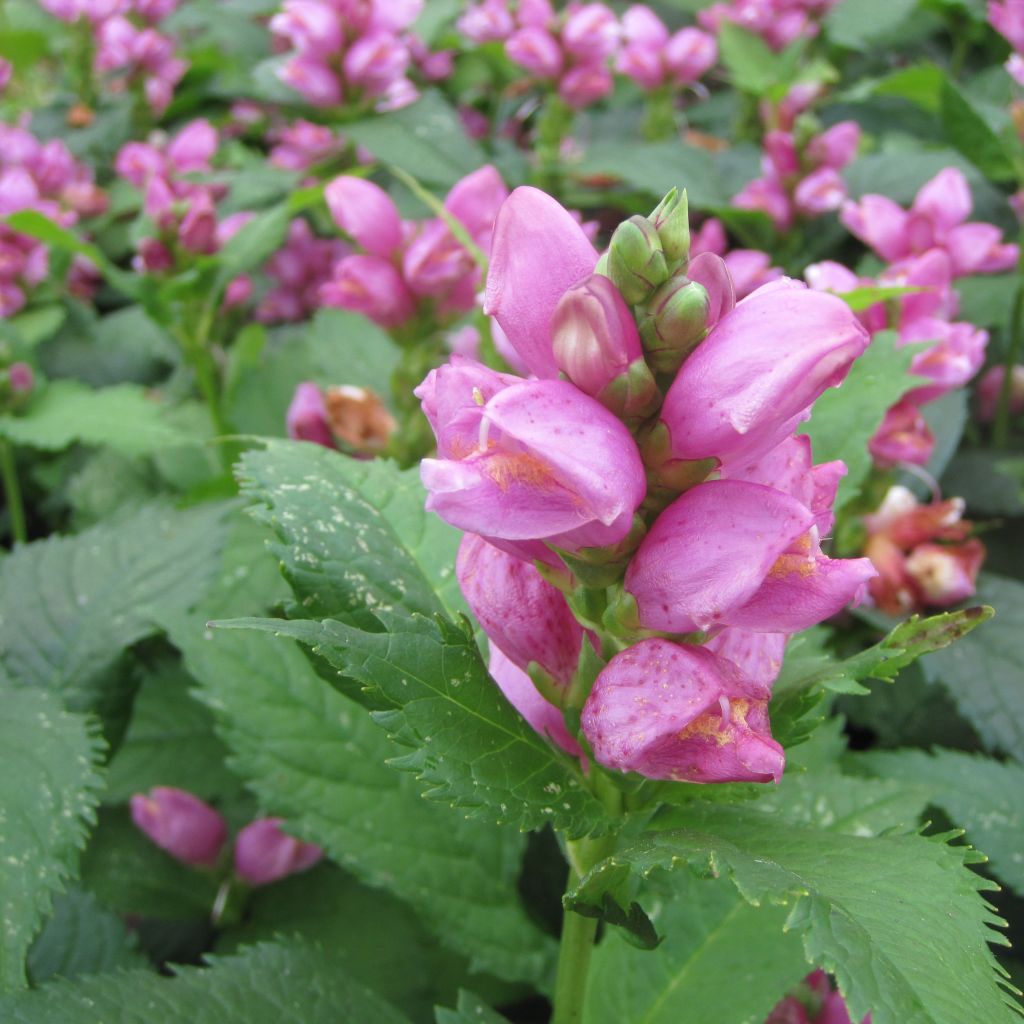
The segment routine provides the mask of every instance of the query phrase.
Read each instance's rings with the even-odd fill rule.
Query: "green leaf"
[[[898,335],[893,331],[883,331],[875,335],[865,353],[855,361],[841,387],[827,390],[814,405],[811,419],[802,429],[811,439],[815,463],[842,459],[849,472],[840,483],[836,504],[837,509],[856,496],[871,468],[871,458],[866,445],[880,425],[888,408],[921,380],[908,371],[916,349],[910,346],[897,347]]]
[[[853,312],[861,312],[880,302],[885,302],[891,299],[924,291],[924,288],[893,286],[875,286],[858,288],[847,292],[837,293],[838,297],[845,301]]]
[[[267,210],[262,211],[240,229],[222,248],[217,254],[218,280],[223,286],[237,276],[257,268],[283,245],[294,213],[288,203],[282,203]]]
[[[0,666],[16,685],[48,689],[61,694],[70,708],[98,710],[112,716],[122,709],[126,695],[113,686],[110,670],[126,647],[157,632],[156,612],[189,607],[199,599],[214,573],[223,542],[225,506],[217,504],[178,511],[162,505],[147,506],[70,537],[55,537],[19,547],[0,564]]]
[[[94,896],[79,889],[72,889],[54,901],[53,913],[31,947],[28,957],[28,973],[34,987],[56,977],[70,978],[113,971],[120,968],[145,967],[145,957],[138,952],[136,942],[117,915],[99,905]]]
[[[129,455],[142,455],[161,451],[172,447],[197,444],[200,440],[168,422],[158,400],[148,396],[142,387],[126,384],[94,390],[72,380],[59,380],[50,383],[22,414],[0,416],[0,435],[16,445],[55,451],[76,443],[109,447]]]
[[[947,140],[990,179],[1000,182],[1017,180],[1014,162],[1005,145],[965,95],[948,79],[943,82],[941,93],[940,117]]]
[[[312,443],[268,441],[264,450],[244,453],[238,471],[244,494],[264,504],[252,510],[254,516],[274,530],[283,543],[274,547],[300,604],[292,612],[305,617],[353,615],[366,621],[366,610],[399,608],[428,616],[445,609],[454,614],[465,608],[454,574],[455,558],[461,534],[424,509],[425,494],[416,469],[401,471],[391,462],[354,460]]]
[[[684,874],[673,876],[671,898],[660,903],[653,922],[664,939],[654,951],[639,950],[615,930],[608,931],[592,957],[583,1024],[675,1024],[686,1019],[705,1024],[760,1024],[783,994],[805,976],[808,970],[798,933],[785,931],[787,909],[771,905],[751,907],[726,880],[701,880]]]
[[[1024,763],[1024,688],[1020,684],[1021,663],[1024,658],[1024,583],[992,574],[982,574],[976,597],[997,608],[996,617],[983,631],[942,652],[930,655],[921,662],[927,678],[945,685],[958,710],[972,725],[988,749],[1004,751]]]
[[[426,795],[464,809],[470,816],[532,830],[548,824],[572,837],[607,830],[610,822],[597,799],[585,788],[575,763],[536,733],[505,699],[484,666],[467,621],[460,627],[438,615],[436,621],[417,615],[392,615],[381,611],[376,615],[382,631],[370,632],[335,621],[249,619],[221,625],[260,629],[302,641],[343,673],[362,682],[383,709],[373,715],[395,740],[414,749],[404,757],[393,759],[394,766],[412,772],[429,787]]]
[[[102,746],[85,719],[62,710],[56,698],[44,692],[4,691],[4,712],[0,720],[0,743],[6,767],[0,777],[0,908],[4,925],[0,932],[0,990],[25,986],[25,957],[35,934],[51,906],[53,896],[77,870],[78,852],[84,844],[87,826],[93,823],[100,781],[96,765]]]
[[[120,914],[135,915],[167,921],[208,920],[217,893],[217,882],[212,874],[191,869],[152,843],[133,823],[127,808],[101,808],[98,822],[81,861],[81,884],[106,907]]]
[[[334,865],[324,862],[311,870],[254,891],[246,908],[245,923],[222,934],[215,951],[220,954],[236,951],[239,947],[291,935],[316,944],[338,956],[345,970],[415,1020],[429,1020],[433,1004],[453,998],[459,979],[466,974],[467,962],[444,948],[410,907],[383,891],[366,887]]]
[[[870,51],[881,42],[891,38],[901,28],[918,6],[918,0],[842,0],[829,9],[824,19],[825,28],[831,42],[857,51]]]
[[[474,965],[505,977],[539,981],[547,970],[550,946],[528,920],[519,903],[516,885],[523,839],[510,829],[497,829],[474,822],[440,804],[424,801],[413,777],[390,769],[386,762],[398,752],[363,710],[321,681],[300,651],[289,643],[257,635],[235,636],[215,631],[211,640],[184,625],[173,632],[234,756],[231,761],[270,812],[285,817],[298,834],[323,845],[333,860],[371,887],[384,888],[404,900],[436,929],[449,947],[468,956]]]
[[[1024,511],[1024,488],[1012,472],[1012,460],[1005,451],[985,448],[963,448],[952,458],[943,478],[943,487],[946,493],[965,496],[972,513],[990,516],[1020,516]]]
[[[593,868],[566,902],[598,905],[606,892],[614,891],[627,877],[687,864],[703,873],[729,876],[745,899],[755,906],[782,904],[790,909],[786,927],[802,933],[807,962],[834,972],[855,1021],[872,1011],[875,1024],[963,1024],[963,1006],[970,1006],[973,1019],[993,1024],[1020,1020],[1013,998],[999,987],[1003,977],[987,943],[1005,941],[993,926],[1001,923],[978,893],[993,886],[966,868],[977,859],[969,847],[950,847],[941,836],[929,839],[916,835],[861,837],[802,827],[742,807],[708,806],[691,808],[687,828],[649,833]]]
[[[207,708],[192,697],[189,691],[195,683],[182,667],[168,660],[157,665],[144,679],[134,699],[130,725],[109,767],[105,803],[125,802],[133,794],[146,791],[155,786],[171,786],[186,790],[205,800],[237,793],[242,784],[225,766],[226,749],[214,732],[213,717]]]
[[[900,97],[916,104],[936,116],[940,110],[942,85],[946,80],[946,76],[940,68],[930,63],[920,63],[895,71],[874,83],[871,90],[875,95]]]
[[[1020,839],[1024,831],[1024,767],[1013,763],[1002,763],[983,756],[949,750],[937,750],[929,754],[923,751],[903,750],[890,752],[868,752],[857,759],[875,773],[897,781],[912,781],[928,793],[930,803],[942,808],[956,824],[966,828],[972,844],[988,855],[992,872],[1019,893],[1024,893],[1024,861],[1021,856]]]
[[[486,163],[487,159],[477,144],[466,135],[457,114],[437,90],[430,89],[424,92],[416,103],[390,113],[385,117],[375,117],[345,125],[346,137],[365,147],[379,160],[399,167],[414,175],[419,180],[433,186],[448,189],[460,179]]]
[[[791,71],[791,65],[785,53],[777,53],[759,36],[727,20],[723,20],[718,30],[718,40],[720,59],[727,69],[732,84],[738,89],[760,96],[787,79]]]
[[[315,947],[298,944],[288,945],[259,945],[234,958],[212,958],[211,968],[178,967],[172,980],[147,970],[126,971],[119,974],[56,982],[41,989],[0,1001],[0,1012],[6,1024],[84,1024],[95,1021],[105,1024],[322,1024],[369,1022],[376,1024],[407,1024],[407,1018],[342,970],[335,957]]]
[[[476,996],[469,992],[459,991],[458,1002],[454,1010],[437,1007],[435,1011],[436,1024],[508,1024],[507,1019],[492,1009]]]
[[[1018,276],[1014,273],[971,276],[957,279],[956,288],[959,299],[958,317],[980,327],[1008,329],[1014,298],[1018,284]]]

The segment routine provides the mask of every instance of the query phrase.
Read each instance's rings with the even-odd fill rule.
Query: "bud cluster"
[[[725,263],[712,253],[691,259],[686,197],[673,191],[648,217],[633,217],[615,231],[608,252],[599,256],[569,212],[536,188],[520,188],[503,204],[495,224],[485,303],[531,378],[502,374],[459,355],[429,375],[416,392],[437,438],[437,456],[421,463],[430,509],[466,532],[456,570],[463,592],[490,639],[492,673],[506,695],[534,727],[572,754],[582,751],[606,768],[659,778],[700,782],[778,779],[783,768],[783,751],[771,737],[766,707],[789,635],[826,619],[860,596],[875,571],[867,559],[831,559],[821,550],[843,464],[812,465],[809,440],[793,435],[824,388],[840,384],[869,337],[843,301],[789,280],[774,281],[738,304]]]
[[[218,811],[191,793],[172,787],[154,787],[149,794],[135,794],[130,801],[132,818],[136,826],[153,842],[182,863],[201,870],[215,871],[221,867],[229,846],[229,831],[226,821]],[[234,840],[232,859],[234,877],[245,885],[258,887],[310,868],[323,858],[323,850],[316,845],[303,842],[281,830],[282,818],[263,818],[252,821],[240,830]]]

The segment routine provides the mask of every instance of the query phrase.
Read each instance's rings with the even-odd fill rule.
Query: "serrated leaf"
[[[188,608],[198,600],[215,571],[224,538],[225,505],[216,504],[181,511],[155,504],[116,518],[71,537],[55,537],[19,547],[0,565],[0,666],[16,685],[46,689],[61,694],[70,708],[96,710],[115,717],[126,697],[107,676],[124,648],[158,631],[156,613]]]
[[[424,510],[425,493],[415,470],[399,471],[394,464],[381,460],[359,461],[309,443],[273,441],[264,450],[244,453],[238,473],[244,494],[263,503],[252,510],[253,516],[273,529],[284,543],[274,547],[299,602],[291,612],[303,617],[354,616],[366,622],[366,610],[397,609],[429,616],[445,608],[452,613],[465,609],[454,575],[455,558],[461,534]]]
[[[125,384],[94,390],[72,380],[61,380],[50,383],[37,399],[20,416],[0,415],[0,435],[16,445],[56,452],[75,443],[113,448],[128,455],[143,455],[178,446],[201,444],[201,439],[187,433],[167,420],[159,402],[149,397],[141,387]]]
[[[815,463],[840,459],[847,465],[848,473],[840,482],[836,503],[837,508],[856,497],[871,468],[871,458],[866,445],[880,425],[888,408],[921,380],[908,371],[916,349],[909,346],[897,347],[898,335],[893,331],[883,331],[874,335],[868,348],[854,363],[846,379],[839,388],[829,389],[814,404],[811,420],[800,430],[811,438]]]
[[[929,795],[929,802],[942,808],[955,824],[966,828],[971,842],[988,856],[992,872],[1019,893],[1024,893],[1024,860],[1021,849],[1021,837],[1024,833],[1024,767],[1013,763],[1002,763],[980,755],[948,750],[935,750],[930,754],[923,751],[903,750],[888,752],[875,751],[859,756],[858,761],[887,780],[915,783]]]
[[[963,1007],[970,1006],[973,1018],[991,1024],[1011,1024],[1019,1019],[1019,1007],[1000,986],[1002,976],[987,943],[1005,941],[992,927],[1001,923],[978,893],[992,886],[964,866],[974,860],[969,847],[951,847],[940,839],[909,835],[860,837],[802,827],[742,807],[692,807],[686,829],[650,833],[596,866],[566,898],[568,906],[582,901],[594,905],[631,875],[685,866],[717,876],[727,875],[751,905],[780,904],[790,907],[787,927],[802,933],[807,962],[834,972],[855,1021],[872,1011],[875,1024],[963,1024]]]
[[[77,870],[78,854],[85,841],[87,826],[93,822],[101,782],[97,767],[102,745],[84,718],[64,711],[55,696],[40,692],[4,690],[4,713],[0,720],[0,743],[6,767],[0,778],[0,869],[0,988],[7,990],[25,986],[25,955],[56,894]]]
[[[34,987],[56,977],[72,978],[84,975],[105,973],[121,968],[145,967],[146,959],[137,949],[137,943],[118,916],[100,905],[93,895],[80,889],[72,889],[55,900],[52,915],[30,948],[27,965],[29,976]]]
[[[6,1024],[83,1024],[97,1020],[109,1024],[326,1024],[351,1021],[378,1024],[409,1024],[404,1016],[342,970],[336,958],[316,947],[300,944],[287,945],[259,945],[234,958],[213,958],[210,968],[178,967],[172,980],[145,969],[52,983],[43,989],[0,1000],[0,1012]]]
[[[383,631],[370,632],[335,621],[238,620],[225,626],[259,629],[300,640],[345,674],[364,684],[385,709],[373,717],[400,743],[413,751],[392,763],[413,773],[430,788],[425,795],[464,808],[471,816],[533,830],[548,824],[572,837],[605,830],[611,825],[599,801],[582,785],[582,776],[567,755],[557,753],[507,702],[486,670],[471,632],[439,616],[435,621],[418,615],[397,617],[379,611],[377,618]]]
[[[1024,658],[1024,583],[992,574],[981,574],[976,598],[996,607],[996,617],[983,631],[944,651],[930,655],[920,663],[927,679],[944,684],[960,713],[974,728],[988,749],[1004,751],[1024,763],[1024,688],[1021,684],[1021,665]]]
[[[499,830],[470,821],[448,808],[422,799],[416,780],[387,766],[386,761],[399,752],[360,707],[323,683],[295,645],[255,634],[237,636],[215,631],[211,640],[183,625],[173,633],[193,674],[201,683],[203,699],[215,710],[223,737],[234,754],[232,761],[270,813],[286,817],[297,833],[326,847],[331,858],[368,885],[389,890],[429,920],[450,948],[466,954],[476,966],[506,977],[539,981],[546,973],[551,946],[526,918],[515,890],[523,839],[510,829]]]
[[[774,906],[751,907],[726,880],[701,880],[684,873],[672,876],[672,897],[660,903],[653,921],[664,941],[653,951],[638,950],[616,931],[608,931],[592,956],[583,1024],[676,1024],[687,1019],[707,1024],[761,1024],[776,1002],[808,972],[799,935],[784,931],[787,910]]]
[[[460,991],[458,995],[458,1002],[455,1009],[448,1009],[440,1007],[435,1008],[435,1016],[436,1024],[508,1024],[507,1019],[492,1009],[478,997],[469,992]]]

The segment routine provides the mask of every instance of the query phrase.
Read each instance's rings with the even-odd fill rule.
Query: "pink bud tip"
[[[260,886],[309,869],[323,858],[324,852],[319,846],[301,841],[281,831],[280,826],[284,820],[280,818],[258,819],[244,827],[237,836],[234,854],[234,865],[237,876],[251,886]]]
[[[130,802],[132,818],[135,825],[155,843],[178,860],[195,867],[212,868],[218,860],[227,837],[226,823],[218,812],[191,793],[173,787],[154,787],[148,795],[138,794],[132,796]]]

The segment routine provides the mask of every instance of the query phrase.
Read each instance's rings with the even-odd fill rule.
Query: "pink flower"
[[[1005,37],[1017,51],[1024,51],[1024,2],[1020,0],[989,0],[988,7],[988,18],[993,27]]]
[[[336,224],[370,254],[381,257],[389,257],[401,245],[403,234],[401,217],[393,201],[386,192],[374,183],[358,177],[343,175],[332,180],[325,188],[325,199],[332,217]]]
[[[524,671],[533,663],[541,668],[559,688],[568,686],[577,668],[583,631],[570,610],[562,593],[544,579],[534,565],[495,547],[479,536],[466,533],[460,546],[455,572],[463,595],[493,645]]]
[[[238,877],[251,886],[258,887],[309,869],[323,858],[324,852],[319,846],[301,841],[281,831],[280,826],[285,822],[280,817],[255,820],[244,827],[236,838],[234,854],[234,869]]]
[[[851,162],[856,156],[860,141],[860,127],[855,121],[845,121],[836,124],[810,141],[807,146],[807,155],[817,166],[841,169]]]
[[[166,150],[167,161],[175,172],[181,174],[196,172],[208,173],[211,169],[210,162],[218,149],[218,133],[206,119],[197,119],[184,126],[171,141]]]
[[[284,64],[278,71],[278,77],[287,85],[299,92],[311,104],[318,107],[328,107],[340,104],[343,100],[343,90],[341,81],[337,74],[317,58],[308,57],[300,53]]]
[[[599,62],[612,55],[617,48],[619,39],[619,26],[615,13],[603,3],[588,3],[570,8],[561,32],[561,38],[564,48],[575,57],[585,62]]]
[[[170,787],[154,787],[148,795],[134,794],[130,801],[133,822],[148,838],[178,860],[195,867],[212,868],[217,862],[227,838],[227,826],[221,815],[206,803],[188,792]]]
[[[920,544],[908,555],[904,563],[905,571],[914,586],[921,604],[930,607],[942,608],[949,607],[969,598],[975,593],[977,577],[986,554],[984,546],[976,538],[959,545],[942,545],[931,543]]]
[[[884,468],[906,463],[924,466],[928,463],[935,445],[935,438],[917,405],[909,401],[903,400],[890,408],[878,430],[869,442],[868,448],[876,464]]]
[[[490,247],[492,231],[498,212],[509,196],[508,189],[496,168],[491,165],[485,165],[461,179],[454,185],[445,198],[444,207],[463,224],[476,244],[486,252]]]
[[[644,472],[635,443],[623,424],[599,403],[564,381],[548,380],[518,381],[462,359],[432,372],[416,391],[438,438],[438,458],[423,460],[420,473],[429,494],[427,507],[455,526],[487,537],[519,541],[538,539],[569,550],[615,544],[630,532],[634,513],[647,491]]]
[[[741,209],[760,210],[768,216],[779,231],[787,231],[792,225],[793,211],[788,194],[780,182],[774,178],[757,178],[749,183],[732,199],[732,205]]]
[[[720,462],[763,454],[793,432],[825,389],[841,384],[855,358],[866,349],[870,337],[842,300],[786,279],[760,288],[724,317],[682,366],[666,396],[660,419],[669,433],[672,457],[684,460],[716,459]]]
[[[309,381],[298,384],[287,412],[286,423],[288,436],[295,440],[309,441],[330,448],[336,447],[330,425],[325,400],[320,388]]]
[[[540,190],[525,186],[516,189],[501,207],[495,222],[484,309],[497,320],[509,341],[531,373],[544,377],[556,377],[559,369],[552,351],[552,317],[562,295],[573,285],[593,272],[598,255],[577,222],[558,202]]]
[[[343,46],[343,27],[338,14],[329,4],[313,0],[285,0],[281,11],[271,18],[269,26],[271,31],[289,40],[294,48],[311,56],[327,59]]]
[[[415,297],[398,271],[390,262],[378,256],[370,255],[350,255],[339,261],[330,278],[321,288],[321,297],[324,304],[361,313],[385,328],[399,327],[411,318],[415,311]]]
[[[900,344],[913,344],[928,341],[936,342],[930,347],[916,354],[911,364],[911,372],[918,376],[929,378],[933,384],[915,388],[906,395],[905,399],[919,405],[932,401],[944,394],[967,383],[977,372],[983,363],[988,342],[988,333],[967,322],[952,323],[922,316],[909,324],[900,334]]]
[[[561,97],[570,106],[576,109],[580,109],[610,94],[614,87],[614,81],[608,68],[602,63],[589,62],[577,65],[567,71],[560,80],[558,90]]]
[[[631,561],[625,577],[625,589],[636,599],[641,627],[682,634],[731,626],[767,633],[793,633],[824,620],[858,598],[864,585],[875,573],[867,559],[844,560],[826,558],[818,542],[822,500],[813,492],[809,502],[775,488],[742,480],[721,480],[702,483],[679,497],[656,520]],[[809,489],[834,494],[835,482],[828,467],[820,467],[828,471],[824,481],[810,480]]]
[[[537,690],[528,674],[505,656],[497,646],[491,645],[489,667],[490,674],[505,697],[534,730],[574,756],[581,756],[582,752],[578,743],[566,728],[561,711],[542,696]]]
[[[456,24],[459,30],[473,42],[479,44],[491,41],[500,41],[505,39],[514,31],[515,23],[505,0],[484,0],[484,2],[469,7],[459,18]]]
[[[768,689],[743,678],[734,666],[703,648],[649,638],[616,655],[600,673],[582,711],[581,725],[598,763],[617,771],[634,771],[651,778],[705,783],[735,781],[764,782],[781,779],[785,759],[783,749],[771,738],[767,712]]]
[[[563,56],[557,40],[545,29],[537,27],[526,27],[517,31],[508,38],[505,44],[505,50],[509,59],[523,67],[538,78],[547,79],[555,78],[561,73],[563,66]]]
[[[689,84],[697,80],[715,64],[718,56],[717,44],[714,37],[695,28],[688,27],[678,30],[668,41],[664,50],[664,60],[665,64],[679,84]]]
[[[802,213],[815,216],[840,208],[847,195],[845,183],[834,168],[826,166],[814,171],[801,180],[795,187],[793,196],[796,207]]]
[[[380,31],[362,37],[354,43],[345,55],[343,63],[346,81],[352,85],[364,88],[372,95],[382,95],[396,82],[403,77],[410,61],[409,49],[396,37],[388,32]]]

